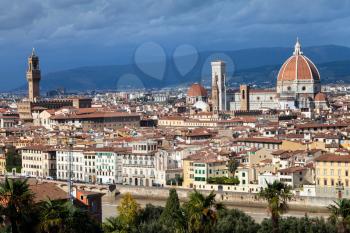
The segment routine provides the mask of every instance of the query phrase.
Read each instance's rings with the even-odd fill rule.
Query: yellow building
[[[227,167],[228,159],[213,152],[204,151],[200,151],[199,153],[193,154],[189,156],[183,160],[183,170],[184,176],[183,187],[188,188],[205,188],[206,183],[207,185],[208,178],[213,177],[219,177],[228,176],[228,169]]]
[[[315,159],[316,165],[316,196],[335,197],[344,197],[349,198],[350,196],[349,179],[350,181],[350,169],[349,165],[350,161],[350,155],[346,155],[326,154],[327,155],[322,155]]]
[[[4,149],[0,147],[0,175],[4,175],[6,172],[6,160],[5,153]]]
[[[6,159],[4,155],[0,155],[0,175],[4,175],[6,172]]]

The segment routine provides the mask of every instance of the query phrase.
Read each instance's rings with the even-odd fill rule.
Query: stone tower
[[[215,62],[211,62],[212,72],[212,104],[214,113],[218,113],[220,111],[226,111],[226,67],[225,62],[221,61],[213,61]]]
[[[34,48],[33,48],[31,56],[28,59],[28,69],[26,75],[26,76],[28,83],[28,96],[30,101],[34,101],[37,97],[40,97],[40,87],[41,73],[39,65],[39,60],[38,56],[36,56]]]
[[[250,105],[249,100],[249,96],[250,98],[249,91],[250,89],[248,85],[240,85],[240,95],[241,93],[240,100],[240,110],[245,111],[249,111],[250,109],[249,103]]]

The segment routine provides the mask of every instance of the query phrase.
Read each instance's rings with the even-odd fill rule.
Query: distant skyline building
[[[215,61],[211,62],[212,72],[212,98],[211,96],[212,103],[212,108],[215,114],[221,111],[226,111],[226,104],[227,106],[226,99],[226,65],[224,61],[217,60],[219,61]]]
[[[232,90],[227,93],[227,100],[230,107],[230,111],[235,111],[239,110],[243,111],[267,109],[310,109],[323,109],[328,108],[327,95],[321,92],[320,74],[313,62],[303,54],[299,40],[297,39],[292,56],[289,57],[282,65],[277,76],[276,89],[250,89],[248,85],[241,85],[239,90]]]
[[[39,63],[39,58],[35,53],[35,49],[33,48],[32,52],[28,59],[28,69],[26,75],[26,76],[28,83],[28,97],[30,101],[34,101],[36,98],[40,97],[40,87],[41,73]]]
[[[41,72],[39,62],[39,58],[36,54],[34,48],[33,49],[31,54],[28,58],[28,68],[26,74],[28,85],[28,98],[24,98],[22,101],[18,102],[17,106],[18,112],[21,122],[32,122],[42,111],[50,109],[57,109],[61,108],[65,106],[72,106],[78,108],[90,108],[92,100],[91,98],[83,98],[75,97],[77,98],[52,99],[48,99],[50,100],[40,98],[40,88]]]

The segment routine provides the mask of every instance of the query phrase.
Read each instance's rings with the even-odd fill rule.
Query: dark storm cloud
[[[40,19],[44,14],[42,6],[39,1],[32,1],[10,0],[0,0],[0,30],[12,30],[17,28],[21,28],[25,26],[30,25],[36,20]]]

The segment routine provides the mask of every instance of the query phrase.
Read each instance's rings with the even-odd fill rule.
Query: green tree
[[[234,159],[229,160],[228,167],[229,170],[232,175],[234,176],[237,169],[240,163],[239,162],[239,161],[233,158]]]
[[[43,202],[40,207],[40,214],[41,212],[40,219],[39,228],[41,232],[46,233],[57,233],[64,232],[65,229],[64,220],[68,217],[69,213],[68,208],[67,210],[61,202],[54,201],[48,200],[44,202]]]
[[[185,211],[187,220],[188,220],[187,227],[189,233],[211,233],[217,221],[217,211],[225,208],[221,203],[217,203],[215,199],[216,194],[212,191],[208,196],[205,196],[201,193],[196,190],[190,194],[189,201],[184,204]]]
[[[88,212],[73,205],[69,202],[55,201],[48,200],[41,204],[40,212],[41,212],[39,227],[40,232],[45,233],[96,233],[101,232],[100,227],[96,220],[92,218]]]
[[[291,191],[291,187],[285,184],[278,181],[274,181],[271,185],[271,183],[267,183],[267,187],[260,191],[259,196],[264,199],[268,202],[268,210],[271,215],[272,229],[272,233],[276,233],[280,232],[279,229],[279,223],[280,215],[284,213],[288,210],[288,201],[290,201],[292,197]]]
[[[119,217],[108,217],[110,218],[106,218],[102,225],[103,232],[106,233],[119,233],[122,229],[122,224]]]
[[[117,208],[121,222],[123,227],[123,231],[121,232],[133,232],[136,227],[137,219],[140,212],[140,207],[138,203],[133,198],[130,193],[126,193],[124,197],[122,199],[119,206]]]
[[[218,221],[215,228],[215,233],[254,233],[258,232],[259,228],[259,224],[255,223],[255,221],[249,216],[243,212],[239,210],[233,209],[227,210],[226,209],[218,211]]]
[[[310,218],[306,216],[305,217],[299,218],[293,217],[289,217],[280,219],[279,227],[280,231],[280,232],[289,233],[336,233],[336,229],[334,225],[329,222],[326,221],[322,218]],[[258,233],[271,233],[273,228],[272,229],[272,224],[271,219],[264,219],[260,225],[260,229],[259,229]]]
[[[22,164],[22,160],[21,155],[17,152],[15,147],[9,147],[6,152],[6,169],[8,172],[12,172],[12,168],[16,168],[16,172],[20,172]]]
[[[90,214],[88,211],[74,206],[71,202],[67,202],[64,204],[66,208],[68,208],[69,213],[68,218],[65,219],[65,223],[66,227],[65,233],[98,233],[102,232],[100,225]]]
[[[12,233],[16,233],[20,232],[20,225],[25,224],[27,219],[29,219],[30,214],[30,210],[32,210],[33,204],[33,199],[34,195],[29,189],[29,185],[27,184],[27,180],[11,179],[6,178],[4,183],[0,184],[0,204],[1,202],[0,211],[0,215],[4,216],[5,220],[10,222],[11,228]]]
[[[184,232],[185,228],[185,223],[184,214],[180,205],[180,202],[177,193],[175,189],[170,189],[169,192],[169,196],[167,200],[165,208],[160,217],[160,222],[162,223],[169,233],[175,233]]]
[[[334,201],[334,204],[329,205],[328,209],[331,211],[330,219],[333,223],[337,225],[338,231],[340,233],[349,233],[350,231],[350,200],[348,199],[340,199],[336,201]]]

